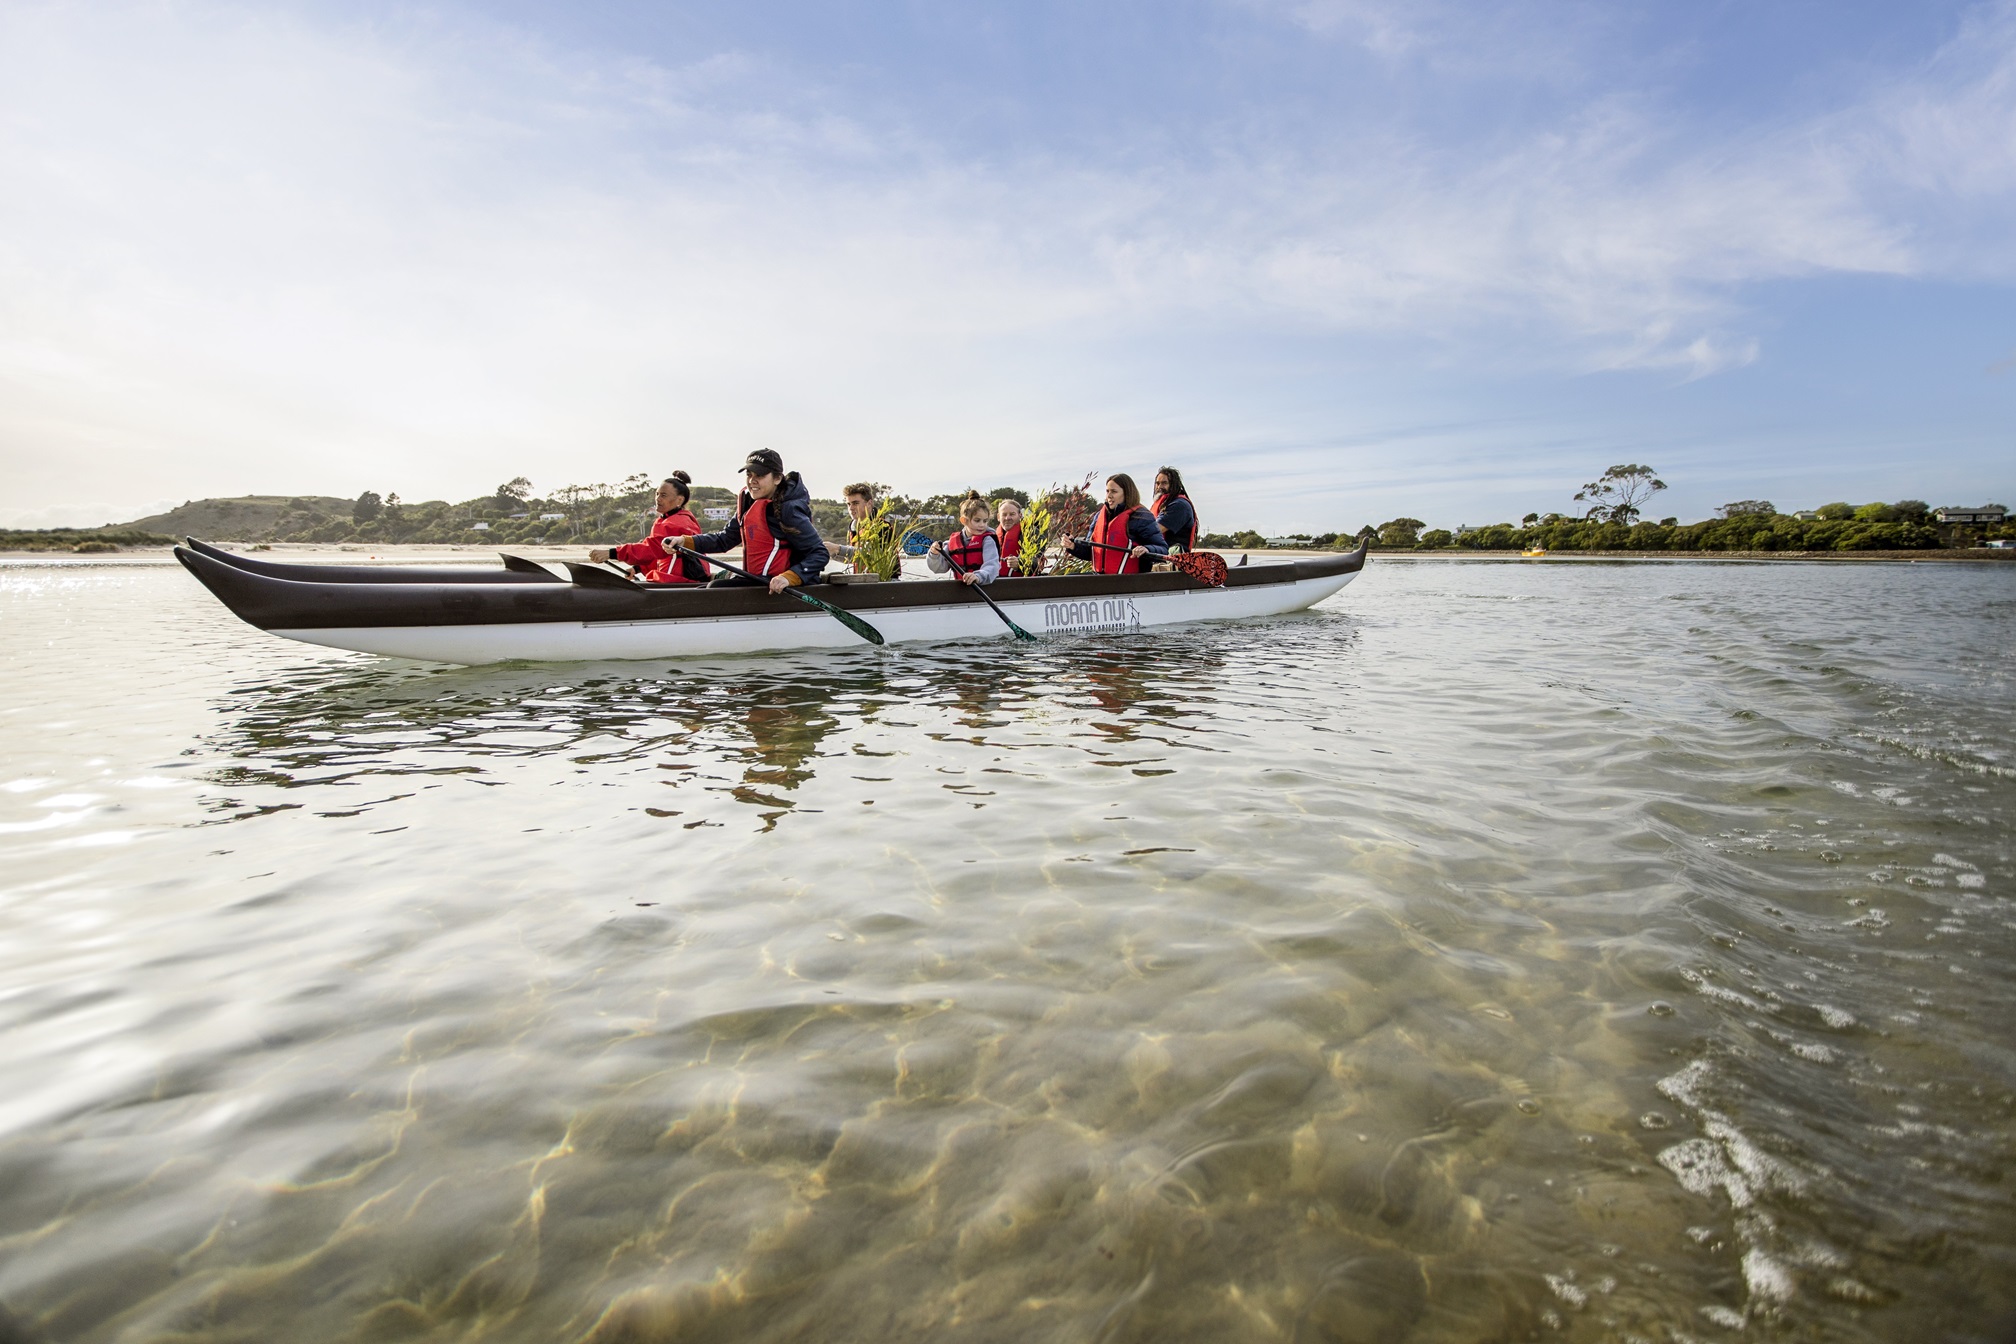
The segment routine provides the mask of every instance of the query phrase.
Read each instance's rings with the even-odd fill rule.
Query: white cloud
[[[374,29],[225,7],[13,7],[0,14],[0,445],[17,515],[66,499],[263,491],[469,493],[522,470],[546,487],[677,459],[706,478],[759,442],[816,455],[821,474],[946,483],[977,456],[1007,477],[1066,476],[1099,453],[1173,446],[1202,455],[1311,437],[1317,419],[1208,397],[1208,370],[1162,360],[1162,338],[1336,337],[1508,369],[1655,369],[1698,378],[1757,359],[1742,287],[1760,281],[1842,272],[2007,275],[2008,252],[1980,241],[2016,183],[2016,26],[1999,6],[1925,67],[1818,121],[1708,139],[1652,103],[1598,96],[1563,120],[1465,144],[1438,143],[1396,123],[1227,133],[1219,158],[1118,170],[1034,153],[973,162],[941,150],[927,126],[865,117],[798,72],[734,51],[679,68],[569,54],[516,30],[430,20]],[[1305,14],[1395,54],[1442,38],[1357,2]]]

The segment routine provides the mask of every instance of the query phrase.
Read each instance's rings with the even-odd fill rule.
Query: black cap
[[[765,448],[753,451],[747,456],[744,471],[763,475],[783,475],[783,464],[781,455],[774,450]]]

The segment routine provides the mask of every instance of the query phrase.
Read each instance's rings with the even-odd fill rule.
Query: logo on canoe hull
[[[1136,602],[1128,597],[1051,603],[1044,605],[1045,630],[1055,633],[1127,632],[1140,629],[1142,624]]]

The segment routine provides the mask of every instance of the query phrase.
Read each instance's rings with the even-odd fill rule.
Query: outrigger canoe
[[[656,658],[862,646],[856,636],[828,614],[758,588],[650,587],[591,566],[568,564],[572,582],[528,561],[500,570],[419,570],[390,567],[292,565],[247,559],[192,540],[174,551],[179,561],[234,614],[261,630],[298,641],[360,652],[456,664]],[[1163,625],[1280,614],[1304,609],[1342,589],[1364,568],[1366,547],[1348,553],[1231,568],[1224,587],[1209,587],[1177,572],[1063,575],[1000,579],[988,591],[1018,624],[1040,635],[1122,632]],[[869,622],[890,642],[1006,636],[1004,624],[979,596],[952,582],[817,584],[810,593]]]

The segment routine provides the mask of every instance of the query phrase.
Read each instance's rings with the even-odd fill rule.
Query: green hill
[[[191,535],[208,540],[268,540],[277,532],[290,532],[302,527],[314,527],[339,519],[348,525],[352,520],[353,500],[319,496],[247,496],[191,500],[172,510],[128,523],[124,527],[179,537]]]
[[[570,487],[549,500],[499,492],[455,503],[441,500],[405,502],[395,494],[368,493],[360,499],[319,496],[236,496],[188,501],[174,509],[120,526],[131,531],[233,543],[276,542],[395,544],[408,542],[478,544],[532,543],[597,545],[634,540],[648,530],[656,482],[641,474],[616,487]],[[695,486],[691,495],[694,510],[732,504],[735,493],[720,487]]]

